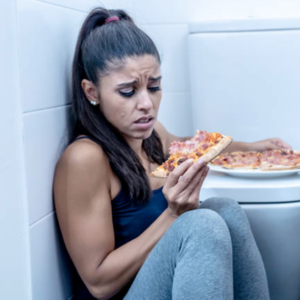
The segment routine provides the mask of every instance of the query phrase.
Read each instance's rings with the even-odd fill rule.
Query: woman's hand
[[[183,213],[187,211],[195,209],[199,207],[199,193],[205,178],[207,174],[209,169],[206,165],[206,163],[200,160],[193,164],[193,159],[186,161],[179,166],[173,171],[170,174],[165,184],[163,189],[163,193],[165,197],[169,204],[168,209],[172,216],[177,217]]]
[[[261,151],[279,149],[292,149],[292,147],[288,144],[286,143],[282,140],[278,138],[269,138],[271,139],[266,139],[264,140],[251,143],[247,143],[249,148],[248,152],[249,151]]]

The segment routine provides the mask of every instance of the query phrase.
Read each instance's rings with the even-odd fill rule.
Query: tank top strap
[[[74,141],[86,138],[91,140],[94,141],[96,141],[94,139],[88,136],[82,136],[80,137],[76,137],[73,141],[74,143]]]

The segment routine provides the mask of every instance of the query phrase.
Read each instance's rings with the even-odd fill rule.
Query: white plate
[[[253,178],[272,178],[289,176],[297,173],[300,172],[300,169],[286,170],[262,171],[258,169],[249,170],[245,169],[227,169],[220,166],[213,165],[208,163],[210,170],[223,173],[232,176],[236,177]]]

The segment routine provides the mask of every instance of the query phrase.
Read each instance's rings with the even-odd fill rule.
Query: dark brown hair
[[[145,55],[146,54],[153,55],[160,62],[160,57],[156,47],[150,37],[136,26],[128,15],[122,10],[108,10],[101,8],[96,8],[88,15],[83,24],[79,35],[73,60],[72,81],[72,92],[74,128],[72,133],[70,142],[73,142],[76,137],[82,134],[87,135],[100,145],[106,154],[113,172],[118,176],[124,190],[131,198],[136,203],[146,203],[151,195],[151,190],[146,173],[139,158],[136,154],[129,146],[121,135],[106,119],[99,108],[90,104],[87,100],[85,95],[81,87],[81,81],[85,79],[89,80],[99,87],[99,76],[108,72],[112,66],[123,61],[128,57]],[[160,164],[165,160],[161,142],[157,133],[153,131],[150,137],[143,141],[142,146],[150,161]],[[105,24],[105,20],[112,16],[117,16],[120,20]]]

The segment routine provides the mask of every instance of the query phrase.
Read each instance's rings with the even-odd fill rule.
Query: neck
[[[143,140],[139,139],[126,139],[125,137],[125,139],[127,143],[136,154],[142,159],[144,154],[144,152],[142,146]]]
[[[146,154],[143,148],[142,147],[143,140],[139,139],[129,139],[131,140],[126,139],[126,141],[133,151],[137,154],[140,159],[142,164],[146,171],[146,173],[149,173],[151,168],[150,164],[151,164],[149,159]]]

